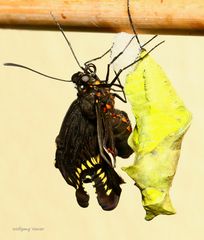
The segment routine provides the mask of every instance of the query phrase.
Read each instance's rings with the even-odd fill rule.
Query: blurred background
[[[145,239],[160,240],[183,239],[187,240],[203,238],[204,230],[204,192],[203,188],[204,180],[204,129],[203,125],[204,117],[203,107],[204,101],[204,89],[203,64],[204,46],[202,37],[174,36],[159,36],[157,42],[165,39],[165,43],[155,50],[152,55],[167,73],[177,91],[193,114],[193,122],[183,141],[181,156],[171,190],[171,197],[178,214],[171,216],[158,216],[150,222],[144,220],[145,213],[142,206],[140,193],[132,181],[119,167],[132,164],[133,157],[127,160],[118,159],[118,171],[127,183],[122,186],[121,198],[117,208],[110,212],[103,211],[98,204],[92,186],[87,184],[87,189],[90,194],[90,206],[85,209],[80,208],[75,199],[75,189],[66,184],[59,171],[54,167],[55,145],[55,138],[59,131],[64,116],[69,106],[76,97],[76,91],[72,83],[64,83],[51,80],[22,69],[2,66],[6,62],[11,62],[23,64],[53,76],[70,79],[73,73],[79,70],[69,49],[59,31],[43,31],[11,30],[1,29],[0,34],[0,78],[1,82],[0,91],[0,213],[0,236],[4,239],[44,239],[62,239],[106,240],[113,239],[122,240]],[[111,45],[115,34],[74,32],[66,32],[81,63],[98,56],[105,52]],[[101,79],[105,78],[107,64],[110,60],[108,56],[97,63],[98,74]],[[133,118],[129,105],[117,101],[117,107],[127,111],[134,124]],[[143,35],[139,37],[143,43],[149,39],[151,35]],[[31,230],[21,231],[23,227]],[[31,228],[42,228],[37,230]]]

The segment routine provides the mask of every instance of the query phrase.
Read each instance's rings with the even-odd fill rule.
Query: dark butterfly
[[[96,67],[91,63],[86,65],[83,72],[76,73],[72,76],[72,80],[76,85],[78,93],[77,98],[70,107],[65,117],[59,134],[56,140],[57,145],[56,158],[56,162],[55,166],[59,169],[67,183],[73,186],[76,190],[76,197],[80,206],[84,207],[88,206],[89,197],[84,188],[83,184],[89,182],[94,182],[94,186],[96,190],[98,202],[104,210],[110,210],[116,208],[121,192],[120,184],[124,182],[114,169],[116,155],[127,159],[133,151],[126,142],[131,132],[131,127],[130,122],[126,113],[114,108],[114,102],[115,94],[111,93],[110,85],[105,81],[101,81],[96,74]]]
[[[132,130],[128,116],[124,111],[119,110],[114,107],[115,103],[114,98],[116,97],[125,102],[127,102],[119,78],[120,73],[129,66],[122,69],[117,73],[115,71],[115,76],[111,82],[107,81],[109,80],[110,65],[123,53],[120,53],[108,64],[106,78],[105,80],[100,80],[96,73],[96,67],[92,62],[101,58],[111,50],[110,48],[106,53],[99,57],[86,62],[83,68],[80,64],[74,52],[70,43],[66,37],[60,25],[56,22],[67,42],[77,63],[82,71],[74,74],[71,80],[65,80],[49,76],[25,66],[13,63],[7,63],[3,65],[10,66],[21,67],[50,78],[61,81],[72,82],[76,85],[77,91],[77,99],[71,105],[63,121],[60,132],[56,139],[57,148],[56,155],[56,161],[55,165],[60,171],[66,182],[76,189],[76,197],[78,202],[81,207],[88,207],[89,197],[84,188],[84,183],[93,182],[96,190],[98,202],[104,210],[112,210],[117,206],[120,196],[121,190],[120,185],[125,181],[114,171],[116,156],[128,158],[133,151],[128,145],[127,140]],[[115,92],[122,92],[125,98],[123,98]],[[118,88],[117,90],[112,87]]]

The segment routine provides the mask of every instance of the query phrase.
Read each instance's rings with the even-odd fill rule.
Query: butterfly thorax
[[[96,105],[100,106],[101,111],[105,113],[110,112],[114,109],[114,95],[110,92],[110,88],[108,86],[105,81],[101,81],[95,74],[93,75],[81,72],[77,72],[79,73],[75,73],[72,77],[72,81],[76,84],[78,100],[80,101],[81,110],[85,115],[87,118],[92,119],[96,118],[95,110],[96,106]]]

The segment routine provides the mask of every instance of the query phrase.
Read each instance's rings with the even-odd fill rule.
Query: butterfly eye
[[[85,75],[83,76],[81,77],[83,78],[81,78],[83,82],[88,82],[89,80],[89,76]]]

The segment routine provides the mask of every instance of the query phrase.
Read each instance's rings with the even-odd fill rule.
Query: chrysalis
[[[160,214],[175,214],[169,194],[169,189],[172,183],[173,178],[175,174],[178,161],[180,155],[181,145],[183,137],[190,125],[192,116],[181,99],[177,94],[171,84],[168,78],[162,69],[148,54],[144,59],[138,62],[133,72],[129,73],[126,79],[125,92],[132,108],[132,111],[136,119],[136,126],[128,141],[135,153],[135,159],[133,165],[122,169],[135,181],[135,185],[140,189],[142,196],[142,203],[146,212],[145,220],[150,220]],[[147,51],[143,50],[141,53],[141,57],[145,55]]]

